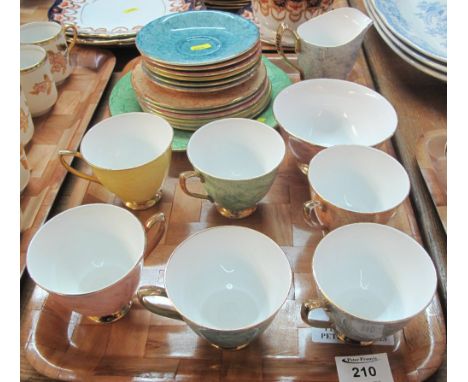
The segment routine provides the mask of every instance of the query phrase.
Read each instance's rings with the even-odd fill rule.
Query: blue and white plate
[[[446,65],[445,67],[440,63],[431,60],[409,47],[399,40],[389,31],[385,29],[385,25],[383,24],[373,8],[371,2],[373,0],[363,0],[368,14],[374,21],[374,26],[377,31],[386,44],[401,58],[409,64],[419,70],[437,79],[447,82],[447,74]]]
[[[137,34],[136,45],[141,54],[161,63],[183,66],[201,66],[226,61],[237,57],[253,48],[259,40],[259,30],[254,23],[237,15],[225,12],[213,11],[199,11],[174,14],[161,17],[149,23]]]
[[[372,0],[372,4],[380,17],[388,28],[394,35],[420,52],[432,58],[447,63],[447,4],[446,0]]]

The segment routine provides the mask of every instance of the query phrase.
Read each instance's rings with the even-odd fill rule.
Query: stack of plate
[[[419,70],[443,81],[447,81],[447,5],[446,0],[435,0],[430,2],[422,0],[365,0],[365,4],[368,14],[373,19],[375,27],[382,38],[391,49],[404,60]]]
[[[204,0],[204,3],[207,8],[207,9],[211,9],[225,11],[238,11],[243,8],[249,5],[250,5],[251,1],[249,0]]]
[[[132,84],[142,110],[162,116],[175,128],[186,130],[193,130],[215,119],[233,117],[253,118],[259,114],[268,106],[271,96],[271,85],[264,65],[261,59],[261,51],[258,28],[251,22],[239,16],[225,12],[211,11],[197,11],[164,16],[146,25],[137,35],[136,45],[142,56],[142,62],[132,71]]]
[[[88,45],[104,45],[117,46],[134,45],[136,36],[139,30],[149,22],[161,16],[200,8],[196,0],[70,0],[56,0],[48,12],[49,20],[64,24],[73,24],[77,27],[78,35],[77,43]],[[71,34],[71,30],[66,31]]]

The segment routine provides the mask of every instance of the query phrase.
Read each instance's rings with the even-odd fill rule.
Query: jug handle
[[[298,71],[300,75],[300,79],[303,80],[304,78],[304,73],[302,69],[297,65],[291,62],[286,56],[283,49],[282,44],[282,39],[285,32],[288,31],[293,35],[295,42],[295,50],[294,48],[296,54],[300,53],[301,49],[301,40],[299,35],[285,23],[281,23],[277,30],[276,37],[276,48],[278,53],[283,59],[288,64]]]

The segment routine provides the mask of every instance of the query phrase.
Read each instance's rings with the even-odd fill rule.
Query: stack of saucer
[[[136,45],[142,55],[141,63],[137,65],[132,74],[132,84],[141,107],[145,111],[160,115],[170,122],[173,127],[185,130],[194,130],[207,123],[219,118],[237,117],[252,118],[259,114],[268,106],[271,96],[271,87],[264,64],[261,59],[261,50],[258,28],[251,22],[231,13],[212,11],[197,11],[164,16],[146,25],[137,36]]]
[[[251,1],[249,0],[204,0],[204,3],[208,10],[209,9],[225,11],[238,11],[243,8],[250,5]]]

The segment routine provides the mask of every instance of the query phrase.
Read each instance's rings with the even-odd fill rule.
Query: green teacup
[[[257,204],[268,192],[274,180],[279,166],[285,155],[285,144],[280,134],[270,127],[258,121],[240,118],[228,118],[219,120],[209,123],[196,131],[192,136],[187,147],[187,155],[195,171],[182,172],[179,177],[180,185],[183,191],[190,196],[202,199],[207,199],[214,203],[220,214],[228,218],[239,219],[249,216],[256,210]],[[185,181],[192,177],[198,177],[202,183],[207,194],[205,195],[189,191]]]

